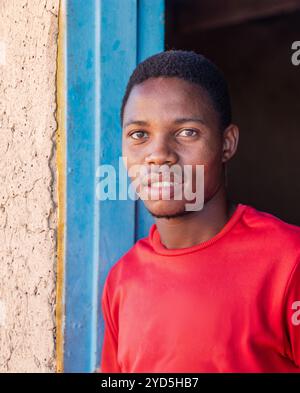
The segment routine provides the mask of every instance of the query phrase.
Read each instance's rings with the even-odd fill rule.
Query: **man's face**
[[[211,199],[219,188],[223,180],[222,155],[222,134],[219,128],[218,117],[216,112],[213,108],[206,92],[202,90],[200,86],[175,77],[169,78],[160,77],[149,79],[133,88],[124,109],[122,147],[123,145],[123,157],[127,157],[127,171],[135,165],[141,165],[150,170],[154,165],[158,166],[167,165],[171,167],[178,164],[184,173],[184,165],[192,165],[193,171],[193,191],[195,190],[196,170],[196,165],[204,165],[204,201]],[[192,202],[184,197],[180,200],[172,199],[172,190],[168,201],[161,197],[162,188],[155,188],[153,183],[154,194],[160,192],[158,198],[144,200],[147,209],[156,217],[169,217],[181,215],[186,213],[186,204]],[[139,189],[146,187],[151,190],[151,180]],[[136,180],[134,175],[130,180]]]

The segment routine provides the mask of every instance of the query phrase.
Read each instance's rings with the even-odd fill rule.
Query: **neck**
[[[215,236],[225,225],[232,215],[236,207],[232,202],[228,201],[226,197],[225,188],[223,187],[208,201],[204,203],[203,209],[183,216],[169,219],[161,218],[156,220],[156,225],[163,245],[169,249],[190,247],[206,241]]]

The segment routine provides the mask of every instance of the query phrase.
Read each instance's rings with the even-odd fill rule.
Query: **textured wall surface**
[[[0,0],[0,7],[0,250],[0,372],[55,372],[55,297],[56,225],[55,132],[56,128],[55,112],[56,108],[55,87],[58,22],[58,0]]]

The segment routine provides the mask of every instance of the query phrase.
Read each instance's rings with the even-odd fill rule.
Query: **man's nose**
[[[149,152],[147,156],[145,158],[145,163],[148,164],[163,165],[167,164],[168,165],[173,165],[178,161],[178,157],[177,154],[174,150],[169,141],[164,138],[160,138],[160,139],[154,142],[149,147]]]

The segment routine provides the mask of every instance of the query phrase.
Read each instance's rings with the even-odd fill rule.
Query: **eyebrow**
[[[196,117],[186,117],[182,118],[179,118],[174,120],[173,123],[178,124],[180,124],[188,122],[199,122],[205,125],[205,123],[203,119]],[[130,125],[133,125],[146,126],[150,124],[146,121],[138,120],[130,120],[124,124],[124,128],[125,128]]]

